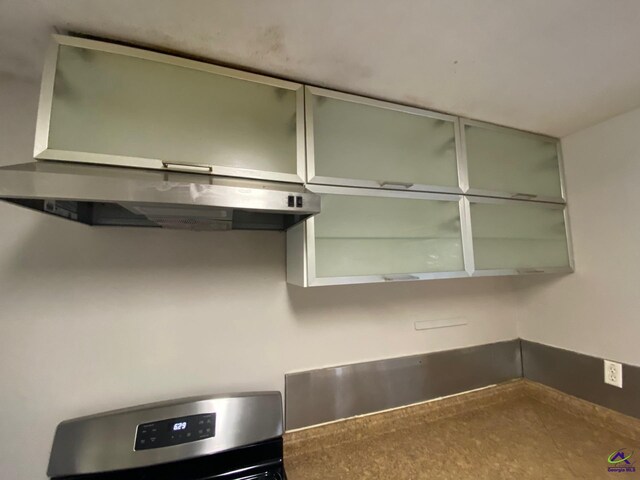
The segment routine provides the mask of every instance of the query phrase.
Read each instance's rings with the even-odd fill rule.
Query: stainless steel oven
[[[47,475],[55,479],[94,480],[210,480],[214,479],[237,480],[282,480],[286,478],[283,463],[283,425],[282,400],[280,392],[253,392],[249,393],[195,397],[151,404],[103,413],[62,422],[56,430]]]

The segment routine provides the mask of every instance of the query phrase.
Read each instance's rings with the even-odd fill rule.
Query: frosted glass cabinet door
[[[457,147],[457,118],[450,116],[318,88],[307,87],[305,96],[307,123],[308,179],[309,183],[378,188],[460,193],[458,174]]]
[[[361,189],[330,187],[324,188],[341,194],[322,194],[322,212],[307,221],[310,269],[312,277],[320,284],[369,282],[457,276],[466,276],[461,236],[460,213],[460,197],[453,195],[406,194],[389,192],[384,196],[362,194]]]
[[[572,270],[572,264],[565,220],[565,209],[564,205],[510,200],[485,199],[470,201],[470,211],[476,273],[487,274],[491,271],[500,271],[493,274],[526,273],[535,273]]]
[[[469,187],[469,194],[489,195],[510,198],[531,199],[560,202],[564,201],[562,188],[559,143],[556,139],[462,119],[466,151]]]
[[[147,168],[161,168],[246,177],[300,182],[304,180],[304,146],[303,91],[301,85],[166,55],[106,43],[68,37],[56,37],[57,45],[45,71],[36,146],[39,158],[113,164]]]

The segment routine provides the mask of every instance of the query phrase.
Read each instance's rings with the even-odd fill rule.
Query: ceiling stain
[[[271,26],[264,29],[257,37],[256,41],[257,47],[254,51],[254,55],[258,58],[263,59],[266,57],[273,57],[278,58],[287,57],[285,43],[285,37],[282,28],[278,26]]]

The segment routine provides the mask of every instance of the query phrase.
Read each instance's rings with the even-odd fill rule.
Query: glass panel
[[[294,91],[138,58],[67,46],[60,46],[52,107],[49,148],[54,149],[148,158],[181,163],[236,167],[275,172],[296,173],[296,95]]]
[[[319,96],[313,96],[313,118],[314,152],[316,175],[350,179],[372,180],[376,182],[389,181],[456,187],[458,183],[454,127],[453,122]]]
[[[315,217],[316,275],[320,277],[420,273],[464,270],[458,202],[415,199],[343,195],[323,195],[321,213]]]
[[[465,136],[470,188],[509,193],[526,193],[541,196],[562,197],[560,179],[557,146],[557,142],[513,131],[498,130],[466,125]]]
[[[563,210],[550,208],[538,203],[510,201],[502,204],[482,203],[471,203],[471,216],[475,263],[476,270],[525,268],[562,267],[569,265],[569,259]]]

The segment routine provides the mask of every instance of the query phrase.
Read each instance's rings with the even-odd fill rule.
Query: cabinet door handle
[[[511,198],[518,199],[518,198],[523,199],[532,199],[537,198],[538,195],[534,194],[520,193],[516,193],[512,195]]]
[[[403,187],[407,189],[411,188],[414,184],[412,183],[401,182],[389,181],[383,181],[379,182],[380,187],[390,186],[394,186]]]
[[[208,173],[212,172],[213,168],[212,166],[205,165],[187,164],[168,162],[162,162],[163,167],[167,169],[176,170],[181,170],[191,172],[208,172]]]
[[[417,280],[421,279],[419,277],[415,275],[411,275],[407,274],[408,275],[391,275],[383,276],[384,280],[387,281],[394,281],[413,280]]]

